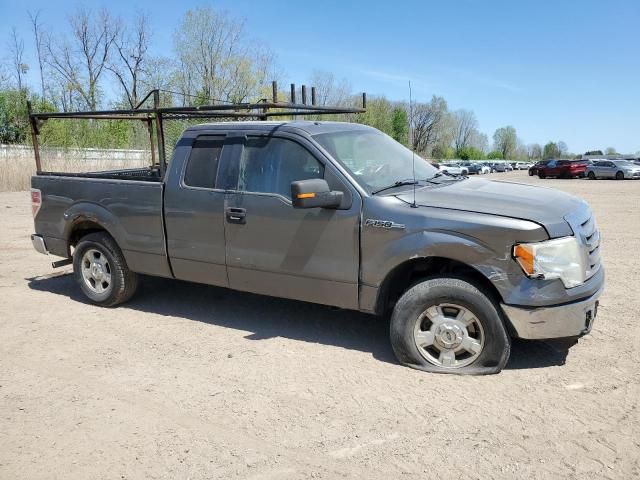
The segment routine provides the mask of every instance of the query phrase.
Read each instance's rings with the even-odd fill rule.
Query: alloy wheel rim
[[[415,344],[421,356],[430,363],[437,366],[450,369],[461,368],[474,362],[482,352],[485,344],[485,337],[483,327],[477,316],[466,307],[451,303],[445,303],[428,307],[416,320],[414,331],[414,338]]]
[[[93,292],[101,295],[108,294],[112,287],[112,282],[111,267],[104,253],[96,249],[88,249],[84,254],[81,261],[81,272],[85,285]]]

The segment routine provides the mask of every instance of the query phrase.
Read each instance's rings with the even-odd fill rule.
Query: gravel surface
[[[0,194],[0,479],[51,479],[352,478],[387,479],[405,477],[456,479],[637,478],[640,474],[639,356],[640,344],[640,181],[540,180],[516,172],[491,176],[558,188],[583,197],[592,205],[604,238],[603,254],[608,280],[593,332],[569,349],[558,343],[515,341],[509,367],[497,376],[465,377],[428,374],[399,366],[392,355],[385,320],[357,313],[174,281],[148,278],[133,301],[116,309],[103,309],[87,304],[74,284],[69,267],[53,271],[48,258],[33,251],[28,236],[33,229],[28,192]]]

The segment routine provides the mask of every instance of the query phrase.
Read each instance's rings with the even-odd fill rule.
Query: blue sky
[[[204,5],[225,9],[234,16],[246,18],[247,31],[251,37],[270,46],[276,54],[285,82],[306,82],[314,69],[325,70],[349,81],[355,91],[386,95],[389,99],[407,99],[410,78],[415,100],[427,100],[434,94],[444,96],[452,109],[464,108],[475,110],[481,129],[491,137],[496,128],[513,124],[524,143],[564,140],[574,153],[611,146],[622,152],[640,152],[640,0],[574,1],[490,1],[471,0],[386,2],[321,0],[316,2],[220,0],[211,3],[192,1],[148,1],[70,2],[33,0],[19,4],[13,0],[0,0],[0,39],[7,40],[12,24],[24,32],[28,50],[32,51],[26,9],[41,10],[46,25],[58,31],[66,27],[66,17],[82,4],[96,9],[106,4],[116,14],[126,18],[141,9],[149,13],[153,27],[155,53],[169,53],[172,45],[172,32],[177,20],[188,8]]]

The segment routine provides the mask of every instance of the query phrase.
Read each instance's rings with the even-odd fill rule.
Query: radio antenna
[[[416,184],[415,161],[415,151],[413,137],[412,120],[413,122],[413,108],[412,95],[411,82],[410,79],[408,83],[409,85],[409,139],[411,143],[412,159],[413,186],[413,202],[411,205],[412,208],[417,208],[416,199]]]

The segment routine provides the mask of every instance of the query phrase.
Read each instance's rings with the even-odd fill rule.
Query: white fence
[[[146,150],[75,148],[42,147],[40,151],[42,170],[47,171],[74,172],[82,172],[146,166],[150,164],[150,151]],[[0,144],[0,191],[12,191],[27,190],[30,186],[30,178],[36,171],[33,147],[26,145],[8,145]]]
[[[147,150],[106,149],[87,148],[85,149],[74,148],[40,147],[41,158],[46,159],[111,160],[117,161],[130,160],[147,160],[151,153]],[[25,145],[8,145],[0,144],[0,160],[11,159],[20,160],[18,159],[29,158],[35,163],[33,147]]]

